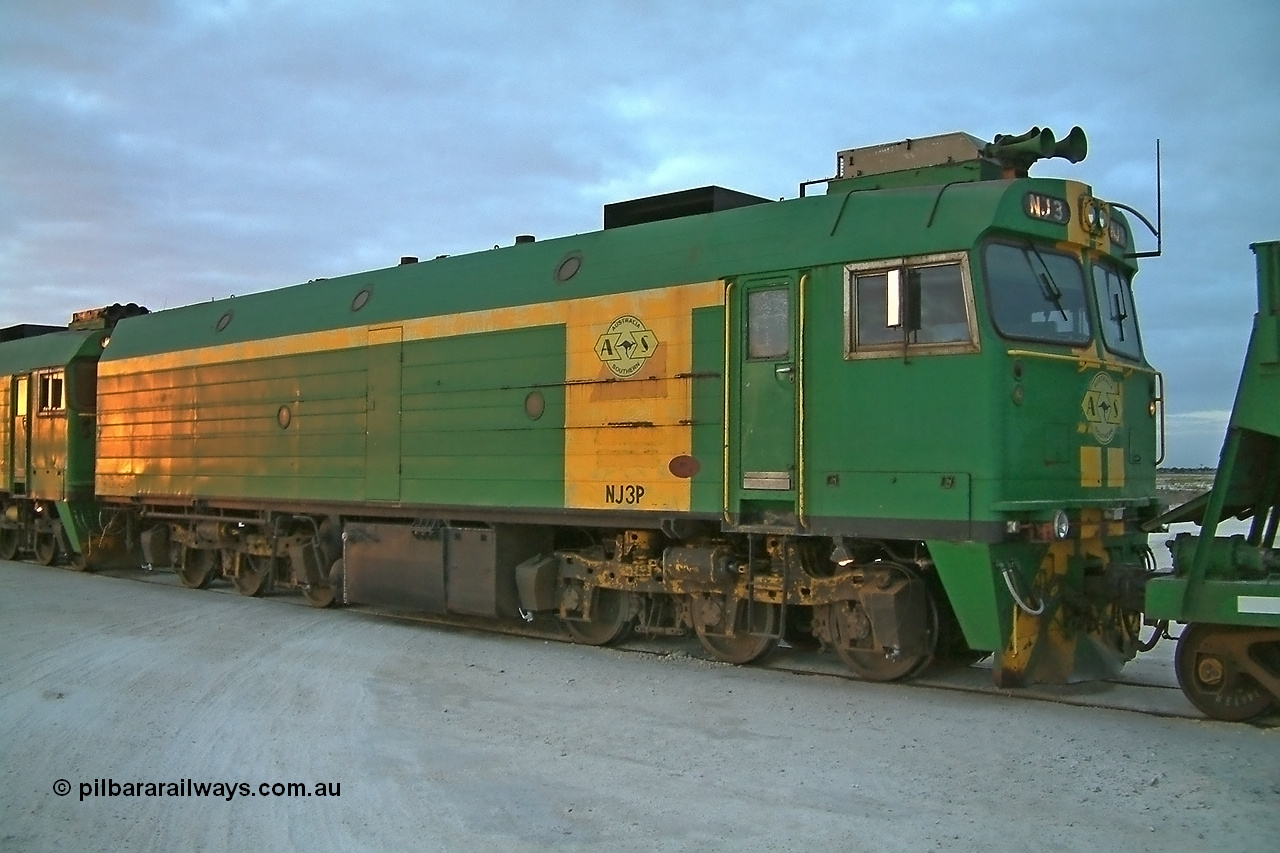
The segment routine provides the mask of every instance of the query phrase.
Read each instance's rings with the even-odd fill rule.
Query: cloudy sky
[[[832,174],[837,149],[957,130],[987,138],[1044,124],[1062,134],[1077,123],[1090,135],[1087,161],[1042,163],[1033,173],[1074,177],[1155,217],[1155,140],[1163,140],[1164,257],[1148,262],[1136,286],[1148,356],[1168,377],[1171,465],[1214,464],[1255,306],[1252,241],[1280,238],[1276,146],[1280,136],[1280,5],[1272,0],[1197,2],[984,0],[980,2],[665,0],[398,2],[394,0],[0,0],[0,326],[21,322],[65,323],[74,310],[122,300],[158,309],[394,264],[401,255],[461,254],[530,233],[544,238],[597,229],[604,202],[713,183],[769,197],[795,196],[800,181]]]

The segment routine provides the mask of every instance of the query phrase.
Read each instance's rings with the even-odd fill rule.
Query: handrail
[[[726,282],[724,301],[724,360],[723,383],[723,447],[722,470],[722,515],[726,525],[734,525],[730,514],[730,397],[732,381],[731,360],[732,313],[731,292],[735,283],[732,279]]]
[[[798,287],[798,322],[796,352],[796,397],[797,475],[797,520],[800,527],[807,527],[805,507],[806,482],[805,475],[804,418],[804,390],[805,382],[804,359],[805,323],[805,297],[809,274],[805,273],[800,276]]]

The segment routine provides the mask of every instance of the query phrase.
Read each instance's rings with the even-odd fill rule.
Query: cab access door
[[[799,289],[795,275],[784,274],[742,280],[730,286],[728,302],[729,324],[727,375],[729,398],[726,444],[728,448],[725,519],[732,526],[765,529],[794,529],[798,523],[798,497],[801,485],[798,453],[800,381]]]
[[[12,443],[12,469],[10,482],[2,485],[16,493],[27,493],[30,441],[30,398],[29,394],[30,380],[29,374],[15,377],[13,382],[12,413],[12,431],[10,436]]]

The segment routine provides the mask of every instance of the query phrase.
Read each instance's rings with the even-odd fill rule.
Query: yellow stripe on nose
[[[1124,487],[1126,478],[1126,453],[1123,447],[1112,447],[1107,449],[1107,486],[1112,487]]]
[[[1096,488],[1102,486],[1102,448],[1097,446],[1082,446],[1080,450],[1081,484],[1082,488]]]

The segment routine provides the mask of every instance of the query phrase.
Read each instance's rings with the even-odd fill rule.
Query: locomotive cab
[[[996,681],[1006,685],[1111,675],[1138,651],[1143,586],[1153,564],[1140,526],[1158,511],[1154,482],[1161,381],[1144,357],[1132,285],[1136,270],[1131,229],[1120,207],[1096,198],[1088,186],[1074,181],[1027,177],[1037,159],[1058,156],[1077,163],[1085,154],[1084,133],[1077,128],[1060,143],[1042,129],[986,144],[963,133],[842,152],[827,194],[841,198],[839,214],[879,245],[905,244],[899,256],[844,263],[840,282],[844,366],[819,367],[821,340],[833,321],[812,309],[803,394],[814,403],[804,424],[808,530],[831,535],[837,549],[886,539],[900,555],[924,545],[910,563],[937,573],[941,653],[947,645],[995,653]],[[895,238],[903,223],[922,222],[909,241]],[[951,616],[963,642],[944,636]],[[872,547],[863,558],[891,560]],[[864,252],[856,231],[845,239]],[[853,231],[841,222],[832,234]]]

